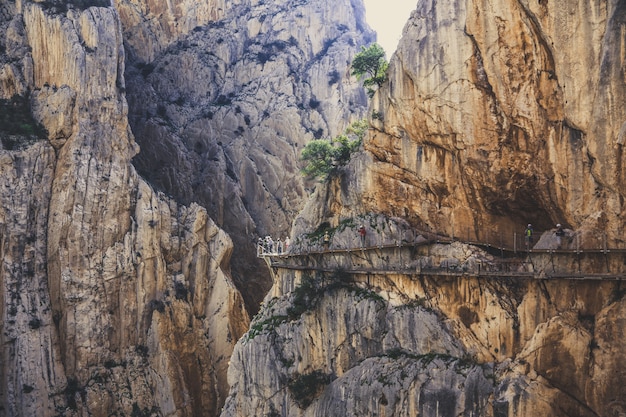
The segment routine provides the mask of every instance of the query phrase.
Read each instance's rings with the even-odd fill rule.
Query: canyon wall
[[[626,414],[624,383],[624,291],[622,282],[446,278],[417,274],[368,274],[284,272],[270,277],[256,257],[254,243],[260,235],[286,235],[297,212],[294,238],[326,224],[335,239],[356,246],[356,226],[362,221],[393,243],[422,228],[484,241],[486,232],[510,236],[529,222],[544,230],[560,221],[583,238],[601,231],[610,246],[623,245],[624,41],[626,8],[620,1],[421,0],[411,17],[389,68],[389,78],[366,111],[366,95],[349,73],[349,63],[359,46],[373,40],[360,1],[284,1],[190,2],[78,0],[71,2],[0,2],[0,106],[16,95],[28,102],[33,121],[20,134],[0,132],[0,253],[0,414],[34,416],[189,415],[362,415],[609,416]],[[299,177],[298,150],[313,138],[332,136],[368,112],[371,128],[363,150],[339,175],[316,187],[314,197],[304,204],[313,186]],[[437,247],[443,256],[461,262],[481,254],[473,247]],[[249,310],[254,312],[273,280],[274,286],[247,333]],[[297,240],[294,249],[318,245],[314,235]],[[357,253],[367,267],[377,262]],[[388,256],[386,263],[406,262]]]
[[[256,257],[255,241],[260,235],[287,236],[293,218],[314,186],[299,175],[299,149],[312,138],[332,136],[366,112],[367,97],[349,72],[349,64],[357,48],[375,38],[365,22],[362,2],[284,1],[192,2],[77,0],[70,2],[7,1],[0,3],[0,107],[20,121],[0,126],[2,183],[0,221],[2,261],[0,295],[4,301],[1,318],[0,414],[39,416],[64,415],[217,415],[227,395],[226,369],[232,349],[249,324],[248,311],[255,311],[271,284],[269,274]],[[1,114],[3,123],[12,117]]]
[[[622,343],[626,329],[624,281],[562,278],[541,279],[507,275],[473,276],[471,269],[462,274],[430,273],[419,265],[437,266],[446,263],[460,266],[498,264],[498,258],[473,246],[457,242],[409,247],[374,247],[370,249],[295,255],[274,259],[275,286],[234,351],[228,374],[231,391],[221,416],[271,415],[308,416],[346,415],[391,416],[481,416],[490,417],[551,415],[561,417],[622,415],[626,410],[623,362],[626,358]],[[533,254],[535,266],[551,256]],[[381,237],[392,238],[401,228],[381,233]],[[623,265],[624,253],[615,258]],[[348,238],[348,230],[340,238]]]
[[[496,1],[421,1],[404,29],[403,38],[390,65],[389,82],[377,95],[373,107],[381,117],[372,121],[374,130],[366,147],[376,162],[367,167],[365,192],[366,210],[374,209],[407,217],[449,234],[469,227],[477,234],[486,228],[509,232],[531,223],[544,230],[560,223],[576,228],[595,228],[607,231],[613,243],[624,242],[621,235],[624,225],[623,125],[626,120],[623,50],[626,7],[619,1],[568,2],[508,0]],[[389,189],[394,190],[392,197],[377,192]]]
[[[216,415],[227,394],[226,369],[232,348],[249,323],[243,299],[230,278],[231,240],[197,203],[183,206],[154,189],[138,176],[130,161],[139,151],[129,127],[124,75],[125,58],[121,23],[115,8],[88,4],[5,2],[1,4],[2,51],[0,81],[3,111],[10,111],[6,101],[16,94],[29,100],[34,122],[46,128],[47,136],[1,133],[0,168],[2,174],[0,224],[1,267],[0,272],[0,414],[9,416]]]
[[[504,0],[494,2],[421,0],[404,28],[402,39],[389,64],[388,81],[373,98],[370,135],[361,158],[356,158],[344,181],[351,185],[330,184],[300,221],[304,222],[296,234],[319,223],[323,217],[335,219],[333,224],[356,213],[375,212],[405,218],[415,226],[454,236],[462,234],[485,242],[489,234],[520,235],[528,222],[540,230],[548,230],[558,223],[574,229],[606,232],[611,245],[623,247],[624,213],[623,135],[625,87],[623,50],[626,9],[619,1],[568,2]]]
[[[181,2],[175,5],[119,0],[118,6],[124,27],[124,37],[128,52],[126,95],[129,101],[131,126],[142,151],[133,161],[138,171],[157,188],[185,203],[196,202],[206,208],[211,217],[230,234],[234,243],[233,278],[245,297],[249,310],[254,312],[271,283],[262,263],[257,260],[255,244],[259,237],[285,238],[290,232],[291,224],[315,185],[302,178],[299,161],[300,151],[310,139],[335,136],[354,120],[364,117],[367,105],[366,94],[350,73],[349,65],[360,46],[373,41],[375,34],[366,26],[362,1],[259,1],[217,2],[209,9],[195,2]]]
[[[431,254],[412,253],[414,273],[393,272],[408,260],[385,254],[375,246],[415,239],[420,230],[487,243],[490,236],[503,236],[504,244],[512,248],[514,233],[522,234],[527,223],[544,232],[540,242],[550,241],[555,223],[565,224],[582,248],[623,247],[624,210],[623,145],[625,110],[624,58],[626,6],[620,1],[421,0],[405,26],[397,52],[391,57],[387,83],[378,90],[370,107],[370,131],[362,152],[343,170],[318,189],[294,223],[294,258],[302,251],[302,265],[293,269],[280,267],[281,258],[275,259],[275,284],[250,329],[235,348],[229,371],[231,391],[222,416],[267,415],[321,416],[325,415],[434,416],[616,416],[626,413],[622,340],[626,330],[623,280],[574,280],[575,268],[558,279],[521,279],[503,275],[490,277],[430,275],[414,265],[434,265],[432,252],[455,265],[490,256],[474,247],[462,245],[430,245]],[[358,224],[366,224],[373,248],[362,251],[358,249]],[[349,253],[356,271],[347,270],[333,249]],[[325,228],[331,233],[331,251],[324,253],[320,240]],[[595,273],[605,272],[597,262]]]

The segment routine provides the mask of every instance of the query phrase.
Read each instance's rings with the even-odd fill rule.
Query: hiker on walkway
[[[277,250],[276,250],[278,254],[282,254],[283,252],[283,243],[279,237],[276,244],[277,246]]]
[[[556,226],[556,230],[555,232],[556,236],[560,237],[564,236],[565,233],[563,228],[561,224],[557,224]]]
[[[284,251],[287,252],[289,252],[288,251],[291,241],[289,236],[287,236],[284,241]]]
[[[525,237],[525,241],[527,249],[528,249],[532,246],[533,240],[533,229],[532,224],[529,223],[526,228],[524,233]]]
[[[555,234],[557,238],[557,241],[558,249],[561,249],[562,243],[562,239],[565,234],[565,232],[561,224],[557,224]]]
[[[365,244],[366,230],[364,226],[362,225],[361,225],[358,230],[358,231],[360,238],[360,246],[361,248],[365,248]]]
[[[261,255],[265,252],[264,249],[264,243],[262,238],[260,237],[258,238],[257,247],[257,256]]]
[[[323,242],[324,250],[328,250],[329,248],[330,238],[330,236],[327,230],[324,234],[323,238]]]
[[[273,253],[274,247],[274,243],[271,237],[269,235],[265,237],[266,253]]]

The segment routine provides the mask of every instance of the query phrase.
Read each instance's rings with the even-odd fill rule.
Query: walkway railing
[[[364,250],[369,250],[385,248],[410,247],[438,244],[449,244],[454,242],[458,242],[487,249],[492,251],[499,251],[506,255],[511,256],[517,255],[522,256],[529,253],[569,253],[573,254],[580,253],[604,253],[615,252],[626,253],[626,248],[618,247],[610,247],[584,248],[579,246],[574,248],[554,248],[530,247],[530,245],[525,245],[518,247],[514,247],[498,245],[486,242],[463,241],[446,237],[439,237],[437,238],[412,242],[403,241],[399,243],[371,245],[360,247],[339,248],[331,246],[327,248],[316,246],[296,251],[267,251],[262,249],[257,251],[257,256],[301,256],[310,254],[352,252]]]
[[[429,256],[429,247],[438,244],[451,244],[460,240],[434,234],[421,234],[421,238],[412,242],[400,241],[394,244],[371,245],[364,247],[338,248],[331,246],[327,248],[314,247],[308,250],[292,251],[285,253],[269,253],[259,252],[259,256],[264,257],[271,268],[332,272],[339,269],[347,273],[362,274],[398,274],[444,276],[460,276],[530,278],[540,279],[551,278],[568,279],[619,280],[626,279],[626,248],[606,247],[606,239],[599,239],[604,243],[597,247],[583,247],[575,242],[576,236],[568,236],[568,245],[574,248],[542,248],[540,244],[546,233],[544,233],[534,248],[525,245],[521,248],[495,245],[488,242],[461,242],[482,248],[492,255],[492,259],[485,261],[475,261],[468,265],[449,261],[435,265],[423,263]],[[365,266],[361,260],[366,258],[378,257],[394,260],[386,263],[378,261]],[[320,261],[320,255],[333,255],[334,265],[329,266]],[[390,255],[389,251],[399,251],[395,257]],[[357,256],[361,261],[355,262]],[[341,261],[338,257],[346,258]]]

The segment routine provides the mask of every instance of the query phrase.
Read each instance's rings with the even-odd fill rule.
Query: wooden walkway
[[[406,266],[407,258],[395,265],[391,261],[382,267],[372,267],[354,266],[351,259],[346,265],[325,266],[320,261],[326,255],[337,255],[348,258],[356,255],[360,258],[375,256],[381,257],[381,253],[400,250],[415,251],[416,249],[438,244],[450,244],[458,241],[450,239],[431,239],[413,243],[409,243],[369,246],[362,248],[337,248],[325,250],[316,249],[297,253],[270,254],[266,253],[259,254],[275,272],[280,269],[330,273],[339,272],[360,275],[405,275],[413,277],[426,276],[497,278],[536,279],[597,280],[626,280],[626,270],[611,271],[611,265],[616,263],[614,257],[620,258],[618,264],[626,265],[626,248],[588,249],[532,249],[523,251],[476,242],[461,242],[481,248],[493,256],[493,261],[484,264],[479,263],[472,268],[463,268],[457,265],[434,267]],[[594,258],[596,270],[605,268],[605,272],[586,272],[581,269],[581,258]],[[578,267],[565,271],[554,269],[555,258]],[[536,268],[536,263],[542,263],[544,268]],[[417,257],[410,260],[419,262]]]
[[[280,269],[332,273],[340,272],[355,275],[393,275],[426,276],[461,277],[494,278],[542,279],[590,280],[626,280],[626,274],[596,273],[548,273],[497,271],[478,271],[474,270],[470,271],[463,271],[454,269],[440,268],[404,269],[387,269],[363,268],[347,269],[297,265],[271,262],[270,267],[274,269]]]

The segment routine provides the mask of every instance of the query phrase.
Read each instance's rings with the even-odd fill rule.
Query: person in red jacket
[[[361,248],[365,248],[365,244],[366,230],[364,226],[362,225],[361,225],[358,230],[358,231],[360,238],[360,246]]]

